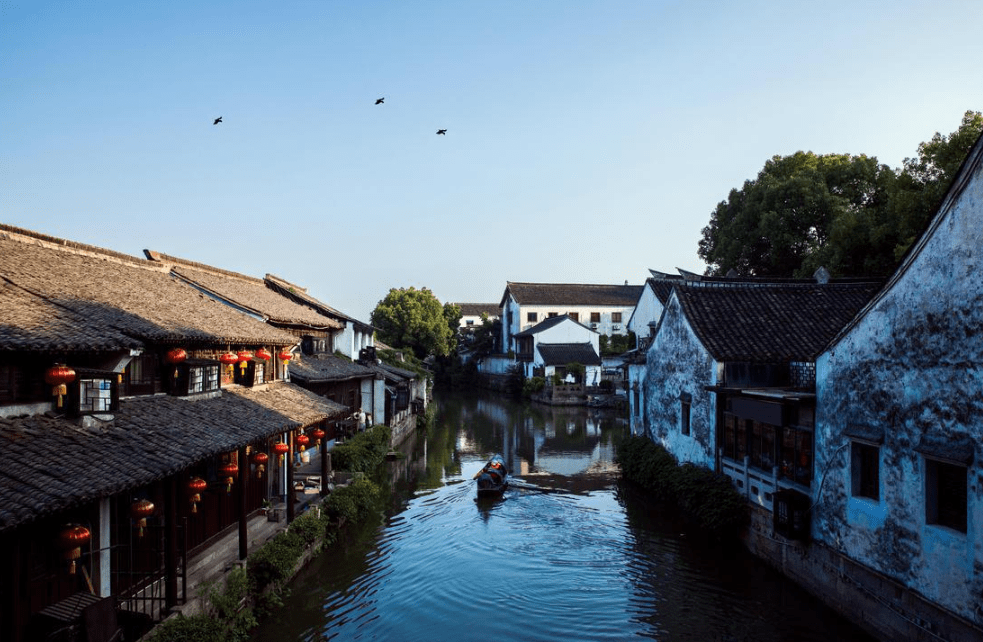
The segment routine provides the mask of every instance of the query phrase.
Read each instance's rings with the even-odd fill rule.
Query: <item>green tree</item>
[[[390,289],[386,297],[377,304],[370,317],[372,325],[376,328],[380,340],[393,347],[412,350],[417,359],[425,359],[428,355],[443,356],[450,355],[456,345],[457,326],[461,315],[459,307],[452,304],[443,305],[428,288],[411,288]]]
[[[919,144],[917,157],[905,159],[903,169],[892,170],[872,157],[843,154],[818,155],[801,151],[789,156],[776,156],[768,161],[755,179],[746,181],[741,189],[734,189],[715,209],[699,243],[698,254],[708,265],[707,274],[722,275],[733,269],[743,276],[808,277],[819,267],[825,267],[835,276],[884,276],[890,274],[913,241],[920,235],[935,212],[970,149],[983,132],[983,114],[967,110],[958,129],[948,136],[936,133],[930,141]]]
[[[972,147],[983,132],[983,113],[976,111],[966,111],[957,130],[947,136],[936,132],[932,139],[918,145],[918,157],[905,159],[892,198],[889,220],[884,221],[881,234],[894,242],[893,253],[896,260],[900,259],[914,240],[922,233],[944,197],[952,181]]]
[[[870,225],[867,214],[885,206],[894,177],[892,170],[871,157],[842,154],[819,155],[801,151],[789,156],[776,156],[768,161],[755,179],[746,181],[741,190],[732,190],[727,200],[718,204],[699,244],[698,255],[708,263],[708,274],[724,274],[733,269],[742,275],[784,277],[809,275],[823,265],[835,274],[864,272],[866,258],[850,248],[836,244],[846,239],[852,241],[858,230],[866,236]]]

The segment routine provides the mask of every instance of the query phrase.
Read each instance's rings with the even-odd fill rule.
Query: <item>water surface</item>
[[[555,409],[517,405],[490,395],[439,394],[437,425],[406,446],[407,458],[392,464],[384,482],[394,494],[382,518],[326,551],[295,580],[284,608],[257,630],[253,640],[449,640],[732,640],[821,642],[871,639],[775,572],[739,549],[725,552],[686,530],[679,520],[620,487],[613,461],[616,442],[627,432],[624,422],[612,415],[585,409]],[[516,473],[513,485],[500,500],[477,500],[473,476],[493,453],[502,452]]]

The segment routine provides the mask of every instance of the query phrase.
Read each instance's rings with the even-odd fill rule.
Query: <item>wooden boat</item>
[[[486,464],[474,477],[477,482],[477,493],[478,497],[492,497],[501,496],[508,487],[508,472],[502,455],[495,454]]]

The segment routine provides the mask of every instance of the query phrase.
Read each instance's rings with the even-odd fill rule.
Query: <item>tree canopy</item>
[[[380,301],[370,315],[371,321],[381,341],[395,348],[411,349],[417,358],[423,359],[429,355],[447,356],[456,348],[457,329],[461,316],[460,307],[452,304],[442,304],[428,288],[418,289],[411,287],[390,290],[384,299]]]
[[[821,266],[836,276],[883,276],[893,271],[901,257],[926,226],[971,147],[983,131],[983,114],[967,111],[958,130],[947,136],[938,133],[929,141],[918,146],[918,158],[907,158],[902,169],[896,171],[866,155],[835,154],[821,155],[802,151],[768,160],[756,178],[745,182],[741,189],[732,189],[727,199],[717,205],[699,243],[698,254],[708,265],[707,274],[722,275],[733,269],[744,276],[808,277]]]

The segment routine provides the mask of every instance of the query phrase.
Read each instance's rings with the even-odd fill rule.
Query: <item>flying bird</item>
[[[383,104],[384,102],[384,97],[379,97],[375,102],[376,105]]]
[[[436,133],[436,134],[441,135],[445,135],[447,131],[446,129],[438,129]]]
[[[221,116],[214,119],[213,125],[216,125],[222,122],[222,118]]]

